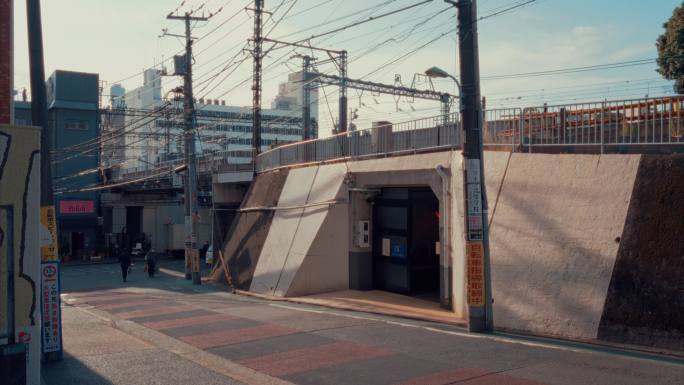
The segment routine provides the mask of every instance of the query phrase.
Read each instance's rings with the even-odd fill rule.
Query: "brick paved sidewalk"
[[[488,384],[529,385],[552,384],[673,384],[682,379],[682,366],[668,362],[660,362],[647,358],[627,358],[608,352],[546,347],[531,343],[512,343],[486,337],[468,335],[458,328],[427,323],[402,321],[380,316],[367,316],[362,313],[348,314],[302,306],[270,303],[226,294],[206,293],[195,294],[114,289],[64,295],[65,300],[78,307],[91,310],[114,320],[126,320],[137,326],[157,333],[205,352],[212,356],[265,375],[260,381],[270,377],[297,384],[341,384],[386,385],[401,384],[442,385],[455,383],[470,385]],[[262,383],[248,376],[239,379],[248,383]]]

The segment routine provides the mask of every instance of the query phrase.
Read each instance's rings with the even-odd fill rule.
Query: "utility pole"
[[[29,49],[30,75],[32,104],[31,102],[32,124],[41,128],[40,142],[41,146],[41,177],[40,200],[41,205],[40,218],[41,225],[48,230],[51,236],[51,242],[46,245],[41,245],[41,260],[43,264],[50,263],[55,270],[59,271],[58,259],[57,226],[54,202],[51,157],[51,144],[52,128],[48,120],[47,101],[45,79],[40,0],[26,0]],[[57,361],[63,358],[63,350],[61,344],[61,315],[58,295],[54,304],[58,308],[54,312],[54,317],[59,329],[60,341],[59,346],[56,350],[48,352],[41,352],[44,361]],[[41,309],[45,304],[41,295]]]
[[[307,140],[311,139],[311,92],[310,77],[312,57],[306,55],[302,57],[303,61],[303,65],[302,80],[303,84],[302,88],[303,96],[303,117],[303,140]]]
[[[201,281],[199,255],[197,246],[198,210],[198,176],[196,158],[195,110],[192,83],[192,51],[193,39],[191,35],[191,21],[205,21],[209,18],[192,16],[190,12],[186,12],[183,16],[168,14],[167,19],[172,20],[183,20],[185,24],[185,37],[186,41],[185,66],[182,72],[184,79],[184,126],[185,136],[184,147],[186,168],[185,189],[185,225],[186,229],[185,252],[186,279],[192,279],[193,284],[200,285]],[[175,74],[179,74],[177,69]]]
[[[32,103],[31,101],[32,124],[41,128],[41,207],[54,207],[51,163],[50,150],[50,137],[51,131],[48,125],[47,101],[45,80],[43,48],[41,10],[39,0],[27,0],[27,19],[29,46],[31,93]]]
[[[339,55],[340,74],[339,107],[339,123],[338,132],[346,132],[348,124],[347,117],[347,106],[348,102],[347,95],[347,75],[348,58],[347,51],[341,51]]]
[[[458,25],[461,89],[461,122],[464,132],[463,154],[464,160],[465,214],[465,223],[467,278],[468,327],[471,332],[487,332],[493,330],[493,323],[488,224],[488,209],[483,160],[482,128],[483,124],[483,112],[481,103],[477,25],[477,17],[476,0],[462,0],[456,1],[444,0],[458,8]]]
[[[262,80],[262,49],[263,45],[262,28],[262,21],[264,4],[264,0],[255,0],[255,7],[253,10],[255,14],[254,31],[253,65],[253,128],[253,138],[252,140],[254,169],[256,173],[256,162],[258,154],[261,152],[261,102]]]

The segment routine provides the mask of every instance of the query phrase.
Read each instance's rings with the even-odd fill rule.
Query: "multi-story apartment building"
[[[144,71],[144,82],[142,86],[125,94],[124,99],[127,113],[124,126],[127,133],[125,137],[125,157],[127,164],[124,168],[141,170],[154,168],[156,164],[163,161],[180,157],[182,153],[183,131],[182,100],[164,98],[162,92],[161,71],[154,69]],[[231,163],[246,163],[251,160],[252,142],[252,107],[227,106],[225,101],[200,98],[196,101],[196,120],[197,134],[196,151],[198,155],[222,153]],[[301,140],[303,136],[302,125],[301,102],[294,95],[301,91],[301,85],[296,76],[290,76],[289,82],[280,86],[280,93],[273,104],[273,108],[262,110],[262,151],[279,145]],[[317,120],[318,112],[317,103],[312,103],[312,118],[313,136],[317,137]],[[317,99],[313,90],[312,101]]]

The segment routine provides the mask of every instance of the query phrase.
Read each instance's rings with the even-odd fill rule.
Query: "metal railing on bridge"
[[[607,148],[611,150],[640,146],[655,146],[684,145],[684,97],[673,97],[650,98],[550,106],[547,105],[521,109],[490,110],[485,112],[484,143],[489,146],[510,146],[519,151],[534,151],[534,147],[594,147],[602,152]]]
[[[557,151],[569,151],[579,148],[589,151],[602,152],[607,148],[613,152],[635,146],[665,146],[680,145],[684,150],[684,96],[667,97],[532,107],[488,110],[484,112],[483,140],[485,147],[524,152],[533,152],[555,147]],[[346,132],[323,138],[288,144],[264,152],[257,157],[256,171],[261,172],[292,165],[348,159],[360,159],[390,154],[411,153],[461,147],[461,130],[458,113],[450,113],[447,118],[443,115],[399,123],[375,122],[372,128]],[[243,153],[237,154],[231,150],[201,155],[198,159],[200,172],[237,172],[254,170],[254,166]],[[124,179],[141,178],[157,174],[162,170],[171,171],[183,163],[182,158],[156,164],[152,170],[128,170],[120,176]]]
[[[372,128],[345,132],[328,137],[284,145],[260,154],[257,159],[257,173],[276,168],[290,165],[317,162],[331,161],[348,158],[357,159],[385,154],[414,152],[457,147],[460,143],[460,131],[457,112],[447,116],[440,116],[399,123],[381,122],[375,122]]]

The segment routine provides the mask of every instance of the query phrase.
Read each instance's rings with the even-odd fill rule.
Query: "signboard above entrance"
[[[88,214],[94,212],[94,202],[90,200],[86,200],[80,201],[72,200],[66,201],[64,200],[60,202],[59,208],[60,214]]]

